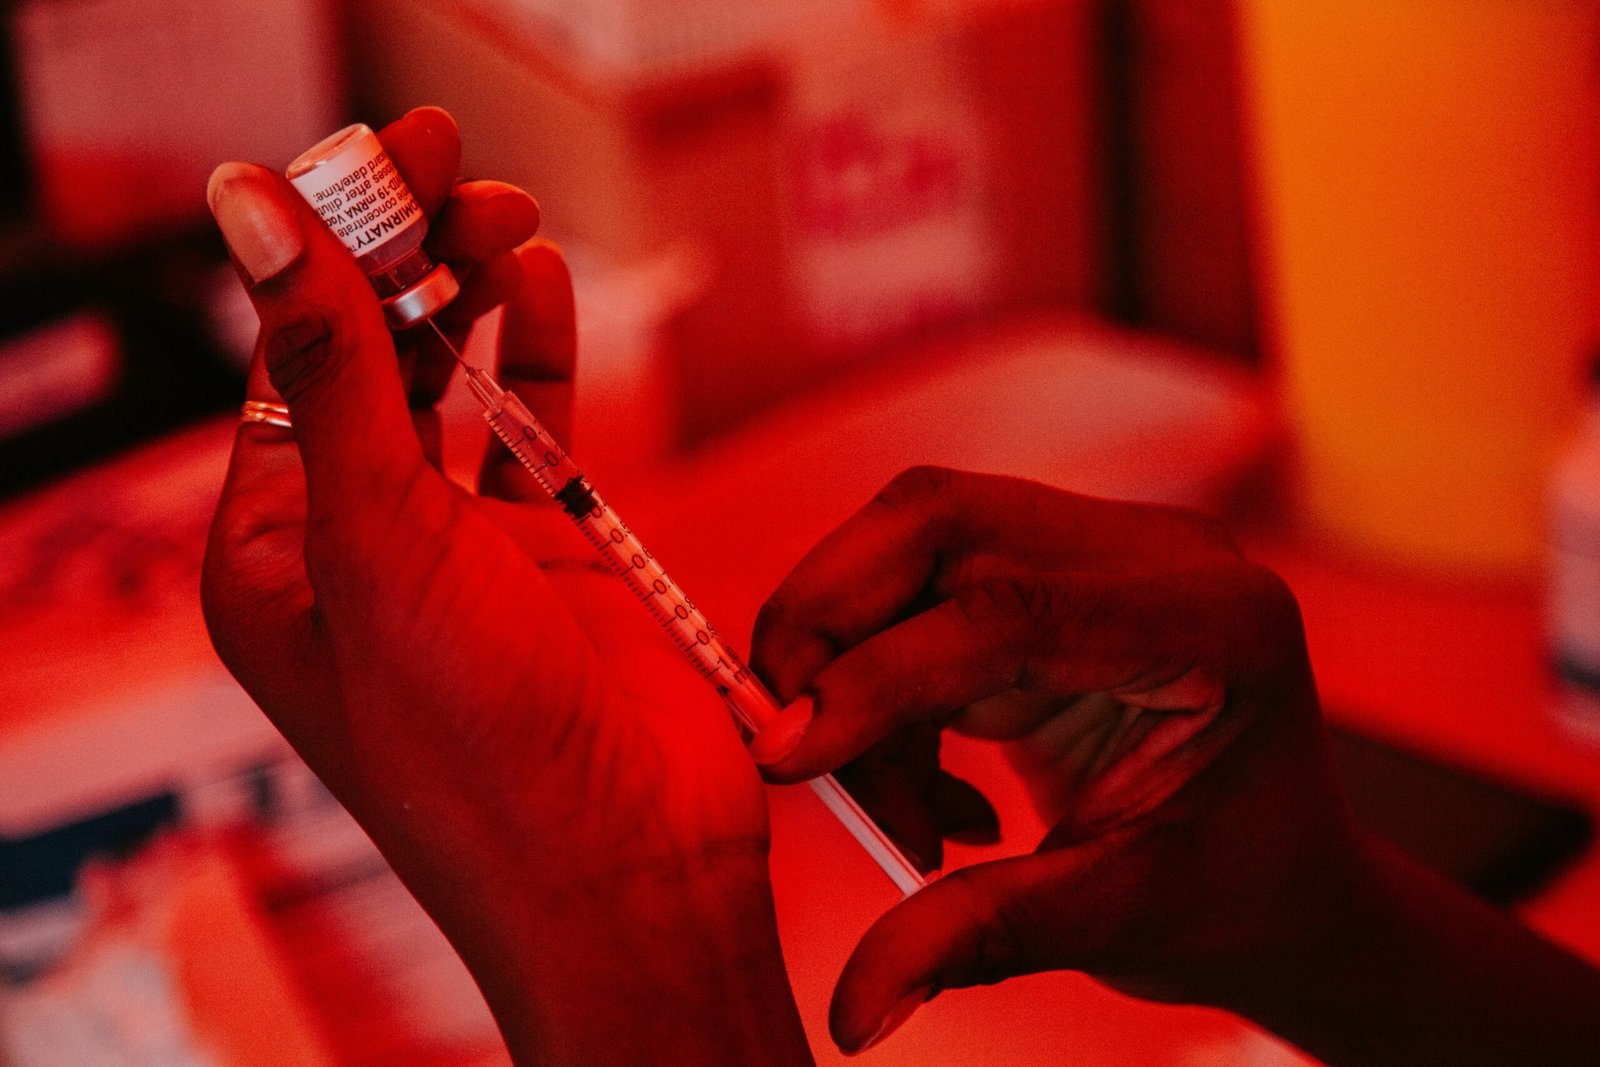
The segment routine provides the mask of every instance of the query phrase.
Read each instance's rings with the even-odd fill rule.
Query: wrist
[[[1301,953],[1277,967],[1277,982],[1226,1006],[1331,1064],[1591,1062],[1600,1049],[1600,974],[1460,888],[1374,838],[1364,842],[1365,876],[1344,908],[1303,943]]]
[[[1390,941],[1398,919],[1380,856],[1373,843],[1360,839],[1355,844],[1339,875],[1310,901],[1296,900],[1295,920],[1257,954],[1244,982],[1215,1004],[1255,1021],[1282,1036],[1307,1003],[1319,1000],[1332,1010],[1335,999],[1327,994],[1361,984],[1363,970],[1372,967],[1378,953]]]
[[[654,1062],[749,1063],[811,1063],[781,956],[764,849],[754,843],[678,862],[658,862],[587,879],[571,877],[554,889],[546,871],[533,878],[500,875],[476,890],[473,914],[453,917],[446,929],[487,998],[516,1062],[596,1064]]]
[[[1364,838],[1354,832],[1321,839],[1315,857],[1303,856],[1290,866],[1294,873],[1272,897],[1258,902],[1250,936],[1242,938],[1196,1002],[1230,1011],[1308,1048],[1302,1028],[1309,1017],[1341,1026],[1339,999],[1343,992],[1363,982],[1362,970],[1371,966],[1398,922],[1379,852]],[[1321,1007],[1309,1015],[1305,1010],[1312,1003]]]

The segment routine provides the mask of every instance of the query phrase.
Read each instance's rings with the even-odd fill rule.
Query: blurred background
[[[231,440],[255,323],[204,208],[205,177],[225,158],[280,166],[347,121],[381,124],[422,103],[446,106],[462,127],[465,174],[525,185],[572,263],[582,333],[575,456],[737,646],[763,598],[805,549],[903,467],[920,462],[1018,474],[1089,493],[1180,503],[1222,515],[1300,594],[1322,690],[1356,808],[1372,827],[1591,959],[1600,960],[1600,863],[1586,846],[1600,791],[1600,374],[1595,373],[1600,186],[1600,7],[1576,0],[609,0],[10,0],[0,40],[0,1064],[500,1064],[499,1039],[465,972],[371,847],[214,660],[198,613],[198,560]],[[881,1063],[1294,1064],[1297,1054],[1217,1013],[1134,1004],[1074,975],[1051,975],[939,998],[867,1060]],[[774,868],[786,951],[818,1058],[831,1063],[824,1008],[837,967],[894,891],[804,791],[774,791]],[[1031,845],[1040,827],[991,752],[954,743],[948,761],[995,797],[1011,852]],[[463,471],[479,437],[446,458]]]

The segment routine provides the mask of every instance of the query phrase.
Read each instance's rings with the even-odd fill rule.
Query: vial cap
[[[383,150],[373,130],[365,123],[356,123],[335,132],[302,153],[286,167],[285,174],[291,181],[332,160],[353,143],[371,138],[371,142],[367,149],[368,157]]]
[[[460,293],[460,284],[448,266],[440,264],[415,284],[381,302],[387,325],[393,330],[406,329],[432,317]]]

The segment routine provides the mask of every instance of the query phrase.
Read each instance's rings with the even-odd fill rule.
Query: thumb
[[[1088,941],[1096,924],[1090,906],[1073,906],[1072,893],[1064,890],[1088,864],[1087,848],[1069,848],[965,867],[929,884],[886,912],[869,929],[845,965],[833,995],[829,1016],[830,1033],[841,1050],[852,1056],[881,1042],[933,995],[946,989],[988,984],[1035,971],[1068,967],[1092,951]]]
[[[375,295],[347,250],[331,234],[284,178],[262,167],[226,162],[212,174],[206,196],[261,321],[261,345],[268,375],[288,407],[307,476],[308,522],[313,526],[335,521],[358,498],[369,513],[387,514],[424,461],[410,420],[393,344]]]

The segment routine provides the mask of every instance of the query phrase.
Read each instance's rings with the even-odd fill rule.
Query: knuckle
[[[1050,617],[1054,612],[1058,598],[1050,584],[1030,575],[998,575],[985,578],[974,584],[969,595],[970,606],[995,624],[1016,628],[1019,624],[1029,629]]]
[[[960,979],[963,984],[991,985],[1016,976],[1026,971],[1031,946],[1036,940],[1032,933],[1034,926],[1031,915],[1015,901],[995,892],[985,879],[975,876],[970,867],[955,871],[940,880],[948,887],[947,903],[955,923],[970,930],[975,936],[968,965]]]
[[[1004,650],[1013,661],[1025,664],[1031,659],[1042,641],[1048,640],[1052,621],[1060,610],[1062,597],[1052,584],[1031,576],[1002,575],[985,578],[964,590],[956,599],[968,622],[985,642]]]
[[[1217,640],[1228,644],[1230,672],[1239,681],[1274,688],[1307,668],[1304,631],[1298,601],[1285,581],[1273,571],[1258,564],[1242,562],[1221,576],[1226,587],[1219,598],[1224,616]]]
[[[1198,512],[1186,512],[1194,536],[1205,546],[1229,555],[1238,556],[1240,552],[1228,524],[1215,516]]]
[[[1301,614],[1297,598],[1283,578],[1269,568],[1258,563],[1241,563],[1237,571],[1240,597],[1246,602],[1253,617],[1259,619],[1262,627],[1270,632],[1299,634],[1302,629]]]
[[[893,510],[910,510],[944,496],[952,491],[959,472],[935,465],[918,465],[907,469],[895,476],[877,496],[877,502]]]
[[[793,615],[793,609],[790,601],[780,593],[774,593],[758,610],[753,629],[754,641],[758,643],[764,638],[779,632],[786,628]]]
[[[264,356],[268,375],[273,385],[289,404],[293,404],[315,394],[322,382],[334,376],[353,354],[353,343],[347,332],[338,328],[338,314],[334,309],[316,304],[308,304],[297,308],[269,329],[264,338]]]
[[[1168,524],[1166,528],[1170,534],[1190,546],[1234,557],[1242,556],[1228,524],[1211,514],[1180,507],[1164,505],[1147,505]]]
[[[785,642],[785,635],[791,634],[796,628],[794,612],[791,601],[775,593],[759,609],[752,629],[751,644],[752,658],[764,661]]]

